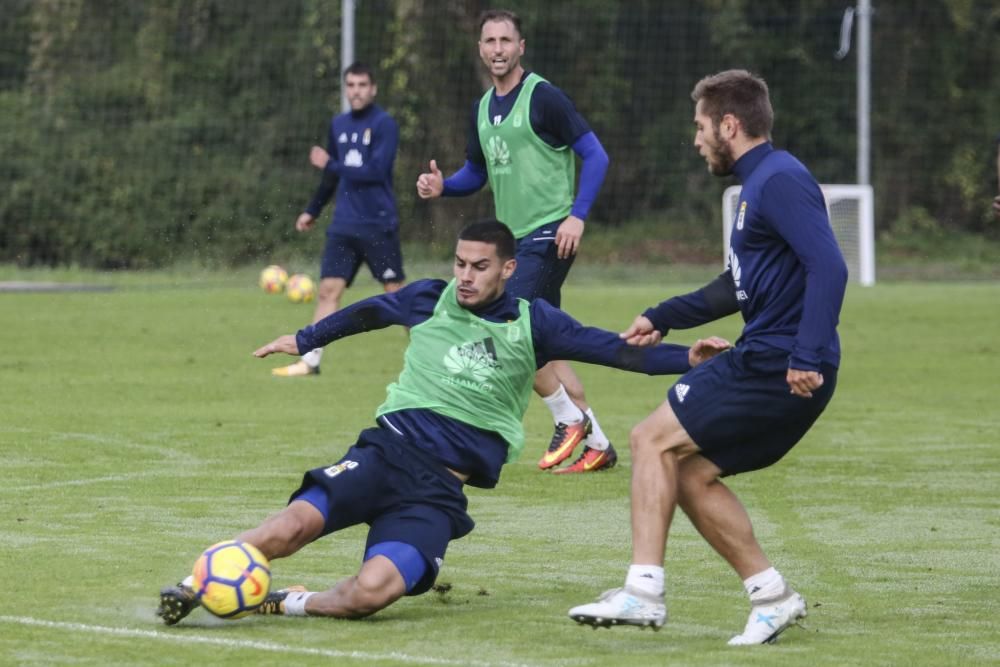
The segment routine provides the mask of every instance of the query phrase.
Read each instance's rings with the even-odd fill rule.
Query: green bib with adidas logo
[[[411,328],[409,345],[404,356],[404,367],[397,381],[389,385],[387,399],[376,411],[376,416],[407,409],[427,409],[484,430],[498,432],[508,444],[507,463],[516,460],[524,447],[523,417],[527,409],[536,371],[528,301],[518,299],[520,316],[516,321],[501,323],[488,322],[458,304],[456,296],[456,281],[452,280],[442,293],[430,318]]]
[[[479,137],[486,163],[490,185],[494,195],[496,217],[510,227],[515,237],[519,239],[545,224],[566,218],[571,211],[575,187],[575,164],[572,150],[566,146],[555,148],[544,141],[532,129],[530,119],[530,102],[535,87],[546,80],[532,72],[526,78],[511,111],[498,125],[489,116],[489,107],[494,88],[487,91],[480,101],[477,124]]]

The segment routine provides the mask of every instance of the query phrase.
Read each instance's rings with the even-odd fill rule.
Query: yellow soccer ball
[[[285,288],[285,292],[288,299],[294,303],[307,303],[314,300],[316,288],[314,283],[310,277],[304,274],[295,274],[289,278]]]
[[[263,603],[268,593],[271,579],[268,561],[256,547],[248,543],[236,541],[225,541],[216,544],[205,550],[195,563],[192,574],[195,593],[202,606],[215,616],[226,619],[236,619],[252,613]]]
[[[271,265],[263,269],[259,278],[259,285],[265,292],[275,294],[283,291],[288,280],[288,275],[283,267],[276,265]]]

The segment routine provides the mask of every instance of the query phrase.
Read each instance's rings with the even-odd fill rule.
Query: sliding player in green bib
[[[407,595],[419,595],[432,587],[450,542],[469,533],[475,524],[468,514],[464,484],[490,489],[497,484],[503,464],[516,460],[524,445],[522,423],[536,370],[554,359],[570,359],[650,374],[679,374],[730,346],[717,337],[696,342],[694,346],[660,345],[641,349],[627,344],[619,335],[580,324],[542,299],[530,303],[505,292],[505,285],[515,271],[515,240],[508,228],[495,220],[470,224],[460,234],[455,253],[453,281],[419,280],[395,292],[364,299],[292,335],[282,336],[254,352],[260,358],[275,353],[301,354],[351,335],[395,325],[409,327],[410,337],[400,378],[388,387],[386,401],[376,410],[376,426],[363,431],[339,462],[309,470],[284,509],[235,539],[255,545],[270,561],[291,555],[320,537],[363,523],[370,525],[360,572],[321,592],[288,589],[272,592],[257,613],[352,618],[370,615]],[[189,581],[163,589],[158,613],[169,626],[179,621],[198,605]]]

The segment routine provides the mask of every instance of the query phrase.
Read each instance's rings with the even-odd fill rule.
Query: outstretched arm
[[[699,290],[683,295],[673,297],[645,311],[622,336],[633,345],[651,344],[648,339],[634,337],[639,334],[651,334],[653,330],[664,336],[672,329],[684,329],[696,327],[732,314],[739,310],[735,289],[730,272],[727,270]]]
[[[282,353],[296,355],[328,344],[341,338],[394,325],[413,327],[429,318],[445,284],[442,280],[419,280],[393,293],[380,294],[360,301],[332,314],[313,324],[305,327],[293,335],[284,335],[254,351],[253,355],[260,358],[276,353]]]
[[[537,364],[539,368],[549,361],[562,359],[580,361],[653,375],[684,373],[693,366],[728,348],[730,343],[722,339],[712,338],[700,341],[690,348],[679,345],[665,344],[640,347],[630,345],[614,333],[597,328],[584,326],[562,311],[553,307],[543,300],[537,300],[531,306],[532,332]]]

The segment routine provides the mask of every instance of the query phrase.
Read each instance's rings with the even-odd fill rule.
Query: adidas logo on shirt
[[[677,398],[678,402],[683,403],[690,389],[689,385],[679,383],[674,386],[675,394]]]

